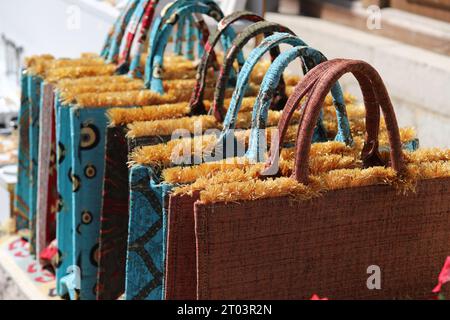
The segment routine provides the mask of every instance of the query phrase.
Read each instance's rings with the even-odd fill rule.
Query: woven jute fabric
[[[199,194],[195,192],[192,196],[188,195],[171,195],[169,201],[168,226],[167,251],[166,250],[165,300],[192,300],[196,299],[197,282],[196,273],[197,269],[196,264],[196,247],[195,224],[193,210],[194,204],[199,198]]]
[[[335,299],[368,299],[427,298],[434,287],[443,262],[450,253],[449,243],[450,233],[450,178],[419,181],[415,192],[401,196],[393,186],[379,185],[326,192],[322,197],[299,202],[283,197],[250,202],[206,205],[198,202],[195,206],[195,217],[197,241],[197,299],[305,299],[316,293]],[[370,266],[378,266],[381,271],[381,290],[368,290],[367,281],[370,275],[367,271]]]

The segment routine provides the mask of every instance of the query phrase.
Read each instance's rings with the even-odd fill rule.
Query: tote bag
[[[224,201],[207,201],[205,197],[194,204],[196,252],[196,294],[198,299],[306,299],[314,292],[338,299],[363,299],[422,298],[427,296],[434,286],[439,267],[448,254],[446,240],[449,235],[449,183],[448,160],[435,165],[442,171],[410,175],[416,184],[415,192],[398,192],[404,182],[398,178],[407,179],[411,172],[405,164],[396,118],[386,90],[377,72],[365,62],[342,60],[325,65],[329,68],[318,76],[313,73],[306,77],[288,103],[279,125],[281,141],[290,117],[305,93],[309,94],[300,126],[296,149],[296,156],[293,177],[288,180],[255,180],[254,185],[267,186],[265,197],[256,191],[252,194],[253,199]],[[378,168],[382,172],[391,174],[391,185],[385,176],[361,183],[355,180],[346,180],[339,185],[328,185],[329,190],[316,197],[312,180],[308,176],[308,157],[314,129],[324,97],[339,77],[348,72],[353,73],[361,85],[367,110],[367,140],[361,157],[365,168],[384,163],[378,152],[378,139],[380,108],[383,112],[390,142],[390,169]],[[378,266],[382,272],[382,287],[378,290],[371,290],[367,285],[367,271],[369,266]],[[288,193],[280,193],[281,185],[287,181],[295,183]],[[269,168],[274,164],[278,151],[272,150]],[[269,185],[272,181],[279,189],[270,195]],[[374,173],[376,169],[364,169],[358,172]],[[420,171],[426,164],[417,164]],[[298,200],[293,201],[289,193]]]

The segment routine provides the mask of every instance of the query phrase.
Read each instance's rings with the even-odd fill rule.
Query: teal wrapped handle
[[[156,17],[153,22],[152,26],[149,33],[149,57],[155,49],[156,44],[158,36],[160,32],[161,26],[169,20],[174,12],[179,8],[188,4],[203,3],[209,4],[214,1],[210,0],[178,0],[168,4],[162,11],[160,16]],[[144,45],[145,41],[141,41],[139,46],[135,55],[131,61],[130,67],[129,76],[135,78],[141,78],[142,76],[140,68],[141,62],[141,58],[144,51]],[[147,66],[145,69],[147,70]],[[148,65],[148,58],[147,63]]]
[[[180,17],[191,15],[195,13],[208,15],[218,21],[223,18],[223,14],[215,2],[209,6],[202,4],[190,2],[186,5],[178,8],[163,25],[155,37],[156,41],[152,43],[149,55],[147,59],[145,78],[145,87],[161,94],[164,93],[162,82],[162,78],[163,56],[171,33],[175,24],[179,21]]]
[[[282,32],[294,34],[291,30],[276,23],[264,21],[260,21],[253,24],[244,29],[233,41],[232,45],[226,54],[223,65],[222,65],[216,85],[213,106],[213,110],[217,121],[222,122],[225,116],[224,103],[226,88],[229,79],[230,71],[238,54],[249,41],[258,35],[262,34],[267,37],[276,32]],[[278,46],[277,46],[269,50],[271,55],[272,61],[279,55],[280,51]],[[278,94],[285,95],[284,89],[280,88]],[[280,101],[287,100],[282,97],[280,97]],[[284,88],[284,80],[280,86]],[[243,69],[241,65],[239,69]]]
[[[236,119],[248,86],[250,75],[258,60],[271,49],[284,43],[292,46],[295,48],[278,56],[273,62],[262,82],[259,94],[255,102],[252,117],[252,129],[249,149],[246,154],[251,160],[260,161],[262,154],[266,151],[259,147],[264,143],[265,135],[261,138],[259,134],[264,127],[267,119],[268,111],[285,68],[297,57],[301,57],[304,74],[315,66],[326,60],[322,53],[312,48],[307,47],[305,42],[293,35],[288,33],[277,33],[268,37],[256,48],[251,52],[239,75],[236,87],[231,100],[230,105],[223,124],[223,130],[219,138],[219,143],[225,145],[226,140],[234,137],[233,133],[236,123]],[[345,108],[344,98],[338,82],[332,89],[333,101],[335,105],[337,112],[339,131],[335,139],[351,145],[352,139]],[[318,130],[314,140],[319,141],[327,138],[319,134],[322,130]],[[318,125],[322,126],[322,122],[320,119]]]
[[[265,128],[270,104],[273,97],[273,92],[279,81],[280,75],[290,63],[300,56],[305,61],[309,61],[309,66],[306,67],[308,72],[312,65],[313,67],[327,60],[324,55],[315,49],[305,46],[298,46],[283,53],[273,62],[266,75],[261,85],[259,94],[255,102],[252,117],[252,130],[250,136],[250,141],[249,148],[246,155],[250,159],[256,161],[263,161],[265,156],[266,148],[261,148],[265,145],[265,134],[261,134]],[[338,126],[338,132],[335,138],[336,141],[344,142],[348,145],[351,145],[353,141],[349,123],[346,112],[345,103],[341,87],[337,81],[331,89],[333,100],[336,111]],[[313,142],[326,140],[326,137],[322,137],[317,130],[318,126],[322,126],[322,120],[320,116],[316,127],[316,131],[313,137]]]

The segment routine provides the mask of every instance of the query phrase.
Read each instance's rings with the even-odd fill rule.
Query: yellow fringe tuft
[[[77,59],[41,59],[37,61],[28,69],[30,73],[39,75],[45,78],[54,70],[63,68],[88,67],[97,67],[104,66],[105,64],[104,60],[100,58],[79,58]]]
[[[407,169],[407,180],[402,180],[392,168],[376,167],[365,169],[344,169],[334,170],[310,177],[310,185],[307,187],[293,179],[284,177],[274,179],[260,180],[238,169],[233,172],[233,176],[241,179],[232,180],[227,177],[231,172],[223,172],[214,179],[201,178],[191,185],[176,188],[173,194],[190,194],[194,191],[200,191],[200,198],[203,203],[232,202],[252,200],[267,198],[288,196],[298,199],[307,199],[318,196],[326,191],[375,185],[393,185],[401,191],[413,191],[415,181],[425,179],[446,178],[450,177],[450,161],[438,161],[416,164],[408,164]]]
[[[105,84],[95,85],[85,85],[71,86],[71,87],[61,91],[60,97],[65,105],[76,101],[76,97],[81,94],[90,93],[97,94],[95,93],[114,92],[123,92],[137,90],[142,89],[143,85],[142,80],[135,80],[127,82],[115,82]]]
[[[207,150],[209,147],[210,151],[214,147],[214,143],[217,141],[215,135],[204,135],[200,137],[179,139],[180,140],[172,140],[164,144],[160,144],[156,145],[137,148],[130,154],[130,165],[140,164],[144,164],[158,166],[167,166],[171,161],[176,162],[181,155],[178,154],[184,150],[190,150],[193,152],[199,150]]]
[[[108,116],[110,120],[111,126],[115,126],[124,125],[134,122],[143,121],[149,121],[169,119],[173,119],[177,118],[186,117],[190,112],[190,108],[189,103],[185,102],[174,104],[169,104],[136,108],[113,108],[108,110]]]
[[[280,196],[288,196],[296,199],[297,200],[305,200],[310,199],[319,195],[318,193],[304,185],[299,183],[294,179],[282,177],[283,178],[260,180],[256,180],[256,179],[243,182],[234,182],[208,185],[204,190],[200,192],[200,199],[203,203],[222,202],[232,202],[241,201],[242,199],[251,200],[255,200],[274,197],[274,195]]]
[[[25,60],[24,64],[26,69],[27,69],[37,64],[39,64],[46,60],[53,60],[54,58],[53,56],[48,54],[43,54],[45,55],[36,55],[30,56],[25,58]]]
[[[166,104],[171,104],[190,100],[192,94],[192,90],[173,90],[169,90],[163,96],[157,93],[149,90],[139,90],[124,92],[110,92],[94,94],[96,93],[86,93],[78,95],[77,94],[76,101],[77,106],[89,108],[104,107],[119,107],[142,106],[148,106]],[[206,88],[205,93],[205,100],[212,100],[214,93],[214,88]],[[226,90],[226,97],[230,97],[232,93],[232,89]]]
[[[55,83],[62,79],[75,78],[113,75],[116,70],[116,66],[112,65],[98,65],[93,66],[68,67],[66,67],[48,70],[46,78],[46,82]]]
[[[136,138],[146,136],[170,136],[176,129],[185,129],[190,131],[190,133],[194,133],[195,127],[200,128],[204,131],[215,128],[221,129],[221,124],[217,122],[213,116],[203,116],[199,117],[188,117],[177,119],[158,120],[157,122],[151,121],[129,123],[128,130],[128,138]],[[236,122],[236,127],[239,129],[245,129],[251,127],[251,113],[247,112],[248,113],[239,113]],[[267,122],[269,127],[278,124],[282,111],[273,111],[269,110]],[[297,121],[300,114],[296,113],[294,117]],[[241,138],[248,139],[248,135],[244,137],[241,133]]]
[[[135,138],[147,136],[170,136],[177,130],[187,130],[191,133],[194,133],[200,129],[202,134],[206,130],[214,128],[217,128],[218,124],[214,116],[202,115],[204,116],[187,117],[176,119],[159,120],[142,122],[135,122],[128,125],[129,130],[127,136],[130,138]]]
[[[162,172],[162,176],[165,182],[173,184],[185,184],[194,182],[200,178],[211,178],[215,173],[237,169],[243,170],[253,165],[249,160],[244,158],[229,158],[231,159],[226,159],[216,162],[208,162],[193,166],[177,167],[166,169]]]
[[[80,87],[87,86],[97,86],[102,85],[106,83],[110,84],[127,83],[133,81],[133,79],[127,76],[95,76],[91,77],[87,77],[75,79],[64,79],[57,82],[57,86],[61,91],[68,90],[75,87],[82,86]]]

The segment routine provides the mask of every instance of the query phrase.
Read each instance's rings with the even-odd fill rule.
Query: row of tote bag
[[[49,55],[29,58],[24,72],[20,122],[19,179],[15,201],[17,229],[29,229],[31,248],[43,263],[55,267],[58,295],[75,299],[116,299],[125,293],[125,299],[305,298],[315,292],[337,298],[398,298],[423,295],[446,253],[445,240],[438,244],[432,236],[445,239],[448,208],[448,150],[418,150],[418,141],[412,128],[398,128],[385,87],[375,70],[363,62],[340,59],[328,62],[320,52],[308,46],[289,29],[248,12],[237,12],[225,18],[215,1],[175,1],[154,18],[156,1],[130,1],[111,31],[100,55],[83,54],[79,59],[55,59]],[[358,270],[368,263],[387,267],[386,291],[368,292]],[[351,71],[361,86],[367,111],[354,105],[354,98],[342,92],[337,79]],[[299,58],[302,64],[304,79],[284,73],[288,65]],[[261,35],[265,38],[244,58],[243,47]],[[407,273],[395,263],[406,264],[413,255],[421,261]],[[202,17],[207,15],[217,22],[211,34]],[[250,24],[238,33],[232,25],[241,20]],[[166,54],[169,43],[173,44],[174,54]],[[280,44],[290,46],[280,54]],[[380,122],[380,106],[385,119]],[[263,164],[270,154],[270,164]],[[262,58],[269,52],[271,60]],[[328,266],[337,265],[331,273]]]

